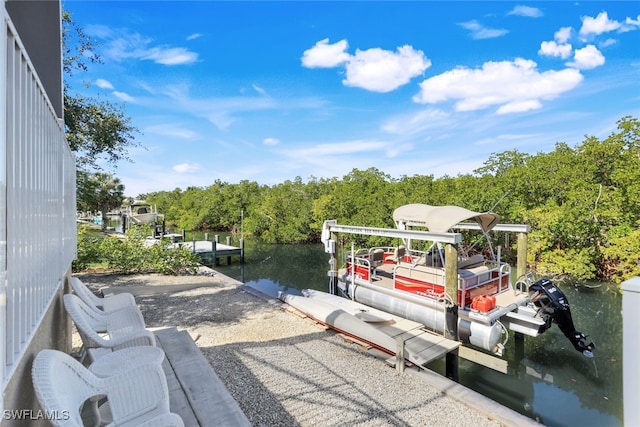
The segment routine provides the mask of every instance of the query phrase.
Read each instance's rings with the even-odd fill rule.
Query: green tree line
[[[640,120],[627,116],[618,120],[616,130],[603,140],[588,135],[575,148],[559,142],[550,153],[526,154],[515,150],[492,154],[483,165],[472,173],[436,178],[431,175],[417,175],[394,178],[375,168],[364,170],[355,169],[342,178],[310,178],[304,183],[301,178],[271,186],[245,181],[235,184],[217,181],[210,186],[155,192],[143,196],[166,215],[167,223],[177,229],[239,232],[242,225],[244,234],[271,243],[318,243],[323,220],[335,219],[344,224],[389,227],[393,225],[392,214],[395,208],[408,203],[424,203],[434,205],[458,205],[476,211],[487,211],[500,201],[494,210],[502,216],[502,222],[530,224],[528,264],[541,272],[567,275],[580,280],[594,279],[619,281],[640,274]],[[515,244],[513,236],[501,235],[496,237],[509,257]]]

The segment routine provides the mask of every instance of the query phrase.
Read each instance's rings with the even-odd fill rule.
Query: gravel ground
[[[465,404],[434,385],[429,376],[413,367],[400,374],[383,362],[387,356],[342,339],[340,335],[294,312],[279,302],[266,300],[233,280],[210,270],[203,270],[196,276],[131,275],[127,276],[90,274],[78,275],[84,283],[96,291],[107,286],[114,292],[127,291],[135,295],[148,327],[176,326],[189,331],[206,358],[253,425],[258,426],[493,426],[505,425],[475,406]]]

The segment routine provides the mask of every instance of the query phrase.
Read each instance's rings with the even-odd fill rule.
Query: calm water
[[[505,356],[510,365],[510,372],[506,375],[461,359],[460,364],[460,382],[500,403],[549,426],[622,426],[622,353],[621,298],[614,285],[603,285],[597,288],[575,287],[562,287],[570,303],[575,326],[597,343],[595,358],[589,359],[576,352],[556,325],[538,338],[525,337],[525,355],[524,360],[516,361],[512,335],[506,347]],[[328,255],[324,253],[322,245],[264,245],[246,242],[246,263],[241,267],[236,260],[230,266],[223,265],[216,267],[222,273],[235,278],[267,294],[275,297],[280,289],[294,294],[305,288],[328,291]],[[444,363],[433,363],[430,368],[444,375]],[[220,241],[225,241],[221,234]]]

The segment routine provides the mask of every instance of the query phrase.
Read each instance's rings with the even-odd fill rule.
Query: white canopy
[[[393,218],[396,223],[404,223],[408,225],[417,225],[426,227],[430,232],[447,232],[457,224],[464,221],[473,220],[477,222],[484,232],[488,232],[499,222],[500,216],[494,213],[487,212],[485,213],[474,212],[464,208],[456,206],[434,206],[423,204],[409,204],[400,207],[395,210],[393,214]]]

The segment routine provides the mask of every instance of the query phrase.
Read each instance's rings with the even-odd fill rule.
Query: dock
[[[216,266],[220,265],[220,259],[226,259],[227,265],[231,264],[232,257],[238,257],[241,264],[244,263],[244,239],[240,239],[240,247],[232,246],[230,243],[230,238],[227,238],[227,244],[218,243],[217,237],[213,240],[184,240],[177,243],[180,247],[186,248],[199,255],[202,259],[204,264],[210,266]]]

